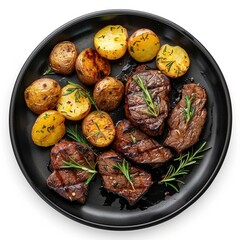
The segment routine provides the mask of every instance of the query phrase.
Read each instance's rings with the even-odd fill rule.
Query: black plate
[[[189,33],[177,25],[158,16],[142,12],[127,10],[113,10],[98,12],[80,17],[60,27],[39,44],[27,60],[20,72],[13,90],[10,108],[10,135],[16,158],[24,175],[33,188],[46,202],[65,215],[79,222],[96,227],[108,229],[133,229],[145,227],[162,222],[178,214],[195,201],[207,188],[213,180],[220,168],[224,159],[230,139],[232,118],[230,96],[223,76],[215,61],[206,49]],[[146,196],[133,207],[128,206],[124,200],[106,192],[101,187],[99,175],[91,185],[87,203],[83,206],[77,203],[71,203],[57,195],[46,186],[46,179],[50,173],[48,169],[50,148],[41,148],[34,145],[31,139],[31,129],[36,117],[26,106],[23,95],[25,88],[32,82],[40,77],[47,68],[49,54],[54,45],[63,40],[70,40],[77,44],[80,51],[88,47],[93,47],[93,36],[99,29],[110,24],[120,24],[127,28],[130,34],[140,28],[148,28],[154,31],[160,38],[162,44],[166,43],[182,46],[189,54],[191,61],[191,66],[188,72],[179,81],[191,78],[206,89],[208,97],[207,107],[208,113],[207,121],[200,140],[205,141],[213,148],[206,153],[200,164],[193,167],[189,175],[184,179],[185,185],[180,186],[180,193],[171,193],[165,197],[166,190],[161,186],[154,185]],[[120,73],[123,66],[127,64],[128,55],[117,61],[111,61],[113,77]],[[64,85],[67,79],[57,75],[50,76]],[[115,121],[122,117],[121,111],[111,113]],[[72,74],[70,80],[77,82],[76,74]],[[154,62],[148,63],[149,67],[156,67]]]

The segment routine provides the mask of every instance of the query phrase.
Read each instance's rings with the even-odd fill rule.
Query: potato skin
[[[120,58],[126,53],[127,49],[127,47],[128,33],[126,29],[120,25],[108,25],[97,32],[94,37],[94,45],[96,49],[101,56],[106,58],[110,60],[115,60]]]
[[[53,71],[58,74],[65,75],[69,75],[73,72],[75,68],[75,64],[78,54],[78,50],[75,44],[69,41],[63,41],[54,46],[54,47],[50,54],[49,58],[50,66]]]
[[[89,98],[82,96],[81,97],[78,93],[76,96],[77,89],[69,94],[68,93],[68,89],[71,89],[75,87],[69,83],[68,85],[62,88],[62,92],[57,104],[57,111],[61,113],[66,119],[74,121],[77,121],[82,119],[90,112],[91,108],[91,104]],[[83,88],[82,91],[86,91]]]
[[[190,59],[187,53],[184,49],[179,46],[171,46],[167,44],[164,44],[160,49],[159,53],[157,55],[156,60],[156,64],[160,71],[169,77],[174,78],[175,78],[179,77],[183,75],[188,71],[190,64]]]
[[[114,139],[115,135],[115,127],[112,119],[108,113],[101,111],[93,111],[85,117],[82,123],[82,131],[85,136],[89,142],[93,145],[97,147],[105,147],[111,144]]]
[[[50,78],[42,78],[37,80],[36,80],[25,89],[24,94],[25,101],[27,105],[30,110],[37,114],[40,114],[48,110],[55,108],[58,100],[61,94],[61,88],[59,84],[54,80]]]
[[[80,53],[76,61],[75,67],[79,80],[85,84],[89,85],[93,85],[104,78],[110,74],[111,70],[110,64],[108,60],[107,59],[102,57],[97,51],[91,48],[87,48]]]
[[[117,108],[119,105],[124,95],[124,86],[122,82],[115,78],[111,77],[108,76],[102,80],[97,83],[96,84],[94,88],[93,95],[94,100],[96,104],[101,110],[106,111],[111,111]]]
[[[37,145],[39,146],[46,147],[51,146],[55,144],[64,136],[66,132],[65,123],[65,119],[63,115],[62,115],[58,112],[54,110],[49,110],[39,115],[34,124],[32,128],[32,134],[31,132],[33,142]]]
[[[142,28],[143,29],[139,29],[133,33],[130,37],[128,41],[128,51],[132,58],[139,62],[145,62],[150,61],[155,58],[160,48],[160,40],[156,34],[151,30],[150,29]]]

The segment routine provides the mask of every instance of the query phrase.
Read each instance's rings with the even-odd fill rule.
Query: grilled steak
[[[192,83],[190,84],[186,84],[183,86],[181,99],[176,106],[172,111],[168,120],[169,131],[167,137],[164,142],[164,144],[173,148],[179,153],[190,147],[195,144],[198,140],[204,126],[207,114],[207,110],[204,108],[207,98],[205,90],[197,84]],[[191,105],[189,109],[193,112],[193,115],[187,123],[186,114],[183,112],[187,109],[186,102],[186,98],[191,99]]]
[[[92,150],[89,149],[86,145],[75,142],[74,141],[62,140],[53,147],[50,154],[51,156],[50,168],[53,172],[51,174],[47,179],[47,183],[48,187],[52,189],[56,192],[63,197],[72,201],[77,201],[84,204],[87,198],[88,190],[88,186],[85,182],[92,174],[78,168],[65,168],[66,166],[63,161],[74,163],[74,162],[79,164],[85,167],[90,168],[95,165],[95,156]]]
[[[156,141],[141,131],[134,128],[128,120],[122,120],[117,123],[116,129],[116,135],[113,144],[113,148],[120,154],[136,163],[141,164],[148,164],[154,166],[152,167],[157,167],[169,160],[173,156],[170,150],[164,147]]]
[[[124,197],[129,203],[131,205],[135,204],[148,190],[152,184],[152,179],[150,174],[136,167],[130,166],[131,165],[120,157],[116,152],[112,151],[108,151],[103,153],[98,156],[98,166],[99,172],[102,177],[104,187],[107,191],[116,193],[120,196]],[[132,186],[131,184],[124,175],[122,171],[121,171],[115,166],[118,164],[122,165],[124,160],[125,161],[125,164],[129,164],[129,170],[130,178],[132,182]]]
[[[125,99],[125,112],[126,116],[130,121],[133,125],[139,128],[144,132],[151,136],[161,135],[163,131],[165,119],[167,118],[169,111],[169,93],[171,88],[169,79],[165,75],[160,73],[160,71],[156,70],[146,70],[144,65],[138,67],[134,73],[130,76],[126,84]],[[155,109],[156,115],[151,115],[148,106],[144,100],[145,96],[143,90],[139,86],[136,81],[140,79],[148,90],[151,96]]]

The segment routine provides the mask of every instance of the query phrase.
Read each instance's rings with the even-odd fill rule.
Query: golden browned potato
[[[108,60],[107,59],[102,57],[97,51],[91,48],[87,48],[80,53],[76,61],[76,65],[75,66],[76,70],[79,80],[85,84],[89,85],[93,85],[104,78],[110,74],[111,70],[110,64]]]
[[[82,123],[82,131],[85,136],[89,142],[93,145],[97,147],[105,147],[111,144],[115,136],[115,129],[113,121],[109,114],[105,112],[101,111],[94,111],[85,117]]]
[[[58,112],[54,110],[49,110],[39,115],[34,124],[32,128],[32,139],[33,141],[36,145],[46,147],[51,146],[55,144],[64,136],[66,131],[65,124],[65,119],[63,115]]]
[[[59,43],[53,48],[53,49],[50,54],[49,58],[50,66],[53,71],[58,74],[67,75],[71,74],[74,70],[75,66],[75,64],[78,54],[78,50],[75,44],[69,41],[64,41]]]
[[[27,105],[30,110],[37,114],[41,114],[45,111],[55,108],[58,100],[61,94],[61,88],[59,84],[54,80],[50,78],[43,78],[36,80],[25,89],[24,96]]]
[[[145,62],[150,61],[154,58],[155,58],[160,48],[160,40],[158,37],[152,30],[143,28],[134,32],[130,37],[128,41],[128,51],[132,58],[139,62]]]
[[[172,78],[176,78],[181,76],[185,74],[189,68],[190,64],[190,59],[187,53],[184,49],[179,46],[171,46],[167,44],[164,44],[160,49],[159,53],[157,55],[156,60],[156,64],[160,71],[166,75]]]
[[[62,92],[57,104],[57,111],[64,115],[67,119],[75,121],[81,120],[83,118],[88,114],[91,109],[91,103],[89,99],[85,94],[86,91],[78,85],[76,85],[68,84],[68,85],[62,88]]]
[[[115,78],[111,77],[108,76],[102,80],[97,83],[94,88],[93,95],[94,100],[97,106],[102,110],[107,111],[111,111],[117,108],[119,105],[124,95],[124,86],[122,82]]]
[[[109,25],[105,27],[98,31],[94,37],[94,45],[96,49],[101,56],[106,58],[110,60],[115,60],[121,58],[125,53],[127,49],[127,47],[128,33],[126,29],[120,25]]]

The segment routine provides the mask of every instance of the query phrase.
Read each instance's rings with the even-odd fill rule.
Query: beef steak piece
[[[195,144],[198,140],[204,126],[207,114],[207,110],[204,108],[207,98],[206,91],[202,87],[194,83],[190,83],[192,84],[187,84],[183,85],[182,94],[181,100],[177,104],[170,114],[169,118],[167,122],[169,127],[169,131],[167,136],[164,142],[164,145],[171,147],[179,153],[190,147]],[[186,103],[186,98],[192,98],[191,104],[190,108],[193,113],[193,115],[187,123],[186,117],[184,112],[187,108]]]
[[[167,76],[166,76],[157,70],[146,70],[144,65],[138,67],[134,73],[129,77],[126,84],[125,97],[125,113],[128,120],[136,127],[140,128],[142,131],[151,136],[157,136],[162,134],[164,128],[164,124],[169,112],[169,94],[171,89],[170,82]],[[154,116],[150,114],[148,107],[144,99],[144,92],[135,81],[140,78],[150,94],[156,110],[158,116]]]
[[[98,166],[99,172],[102,178],[104,188],[108,191],[115,193],[125,198],[129,203],[131,205],[135,204],[148,190],[152,184],[152,179],[150,174],[136,167],[132,166],[126,161],[121,158],[122,157],[112,150],[103,153],[98,156]],[[118,164],[123,164],[123,161],[125,161],[125,164],[129,164],[129,172],[131,180],[133,185],[129,182],[122,172],[115,166]]]
[[[158,167],[167,161],[172,157],[172,153],[169,149],[164,147],[156,141],[144,133],[137,129],[133,127],[129,121],[124,119],[118,122],[116,128],[116,135],[113,144],[113,148],[120,154],[136,163],[141,164],[147,164],[153,167]]]
[[[95,164],[95,157],[94,152],[85,145],[72,141],[62,140],[53,147],[50,154],[51,158],[50,164],[50,168],[53,172],[51,174],[47,179],[47,183],[48,187],[56,192],[63,197],[72,201],[77,201],[84,204],[87,198],[88,190],[88,185],[85,183],[92,173],[82,170],[78,168],[65,168],[66,164],[62,161],[74,162],[91,169]]]

